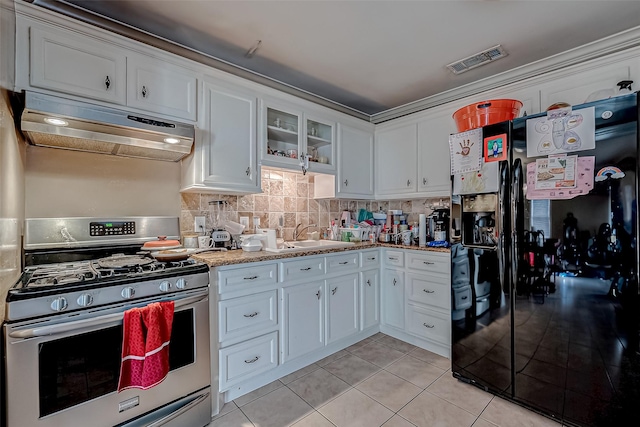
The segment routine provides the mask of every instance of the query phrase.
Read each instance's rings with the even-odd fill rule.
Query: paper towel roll
[[[426,246],[426,214],[419,214],[419,246]]]

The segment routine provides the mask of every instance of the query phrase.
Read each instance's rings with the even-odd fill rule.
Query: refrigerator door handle
[[[520,267],[520,238],[518,230],[524,223],[522,216],[523,214],[521,206],[522,202],[522,164],[520,159],[514,159],[511,181],[510,201],[511,219],[511,275],[512,291],[516,292],[518,284],[518,278]]]
[[[497,245],[499,269],[499,275],[500,287],[504,292],[506,281],[506,273],[505,269],[508,265],[506,258],[507,257],[506,248],[505,233],[508,229],[508,223],[506,215],[508,211],[508,207],[506,206],[509,177],[509,162],[501,162],[499,175],[500,183],[498,190],[498,211],[496,216],[499,223],[499,231]]]

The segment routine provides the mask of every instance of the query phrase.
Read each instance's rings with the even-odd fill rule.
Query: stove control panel
[[[136,233],[135,221],[119,222],[109,222],[105,221],[103,222],[90,222],[89,225],[90,236],[102,236],[125,235],[132,235]]]

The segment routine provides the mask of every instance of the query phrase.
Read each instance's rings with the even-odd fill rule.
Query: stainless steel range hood
[[[131,157],[169,161],[177,161],[189,154],[194,141],[195,129],[193,125],[164,120],[111,108],[74,100],[32,92],[25,92],[24,104],[20,119],[20,127],[29,142],[34,145]]]

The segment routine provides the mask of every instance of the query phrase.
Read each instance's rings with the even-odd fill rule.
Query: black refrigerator
[[[459,149],[481,143],[481,171],[453,174],[452,211],[455,239],[451,249],[452,321],[452,372],[455,377],[569,425],[584,426],[640,426],[640,376],[638,260],[638,93],[634,93],[491,125],[475,131],[474,140],[466,139],[467,133],[453,135],[452,154],[469,154]]]

